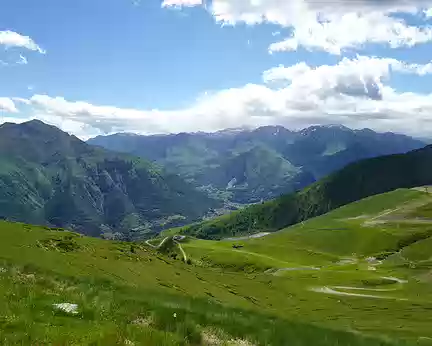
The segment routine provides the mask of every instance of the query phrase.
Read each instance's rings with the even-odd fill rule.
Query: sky
[[[204,131],[210,132],[230,128],[282,125],[292,130],[314,125],[340,124],[353,128],[369,128],[379,131],[391,131],[421,137],[432,137],[432,0],[137,0],[1,0],[0,8],[0,122],[20,122],[39,119],[85,139],[98,135],[119,132],[150,134]]]

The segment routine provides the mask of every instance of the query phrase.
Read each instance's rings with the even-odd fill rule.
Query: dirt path
[[[385,299],[396,300],[405,301],[409,299],[388,296],[384,296],[368,294],[353,293],[340,291],[326,286],[322,287],[311,288],[310,291],[327,294],[334,295],[347,296],[358,297],[376,299]]]
[[[367,291],[384,292],[395,291],[398,289],[396,288],[390,288],[386,289],[374,288],[354,287],[348,286],[333,286],[334,289],[342,290],[346,290],[363,291]]]
[[[408,223],[421,224],[428,224],[432,223],[432,218],[431,220],[418,218],[413,218],[408,216],[410,212],[431,202],[432,200],[430,197],[425,197],[424,199],[407,202],[396,208],[384,211],[373,217],[366,220],[363,224],[364,227],[390,222]],[[414,188],[413,190],[425,191],[421,188]],[[432,192],[432,187],[429,193],[430,195]]]
[[[145,241],[146,244],[154,249],[158,249],[161,248],[166,241],[172,237],[165,237],[160,243],[159,245],[154,245],[150,243],[150,240]],[[176,241],[173,242],[177,245],[182,254],[184,262],[186,263],[188,258],[187,257],[186,253],[180,243]]]
[[[176,242],[183,256],[183,259],[186,264],[187,261],[187,256],[183,248],[180,243]]]
[[[416,190],[418,191],[427,193],[432,194],[432,186],[422,186],[424,187],[420,187],[412,188],[412,190]]]
[[[146,244],[155,249],[157,249],[161,247],[170,237],[165,237],[160,243],[159,245],[154,245],[150,243],[150,240],[145,241]]]
[[[272,233],[269,232],[262,232],[254,234],[251,235],[238,237],[227,238],[221,239],[224,241],[237,241],[244,240],[262,238]]]
[[[295,271],[308,271],[315,270],[319,270],[322,268],[307,266],[303,267],[289,267],[277,269],[276,271],[267,271],[267,273],[271,273],[272,275],[277,276],[284,272]]]
[[[382,279],[385,279],[393,281],[396,283],[400,284],[404,284],[408,282],[409,281],[401,279],[394,277],[382,277]]]

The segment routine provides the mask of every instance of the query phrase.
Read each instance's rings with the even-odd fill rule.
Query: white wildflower
[[[78,314],[78,305],[76,304],[66,303],[62,303],[60,304],[53,304],[54,308],[65,312],[71,314]]]
[[[173,317],[176,318],[177,316],[176,312],[175,314],[174,312]]]
[[[0,267],[0,273],[6,273],[7,271],[7,269],[5,268]]]

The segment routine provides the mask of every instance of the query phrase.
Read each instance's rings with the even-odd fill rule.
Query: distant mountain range
[[[223,200],[242,204],[255,203],[299,190],[352,162],[367,158],[398,153],[403,153],[423,147],[425,143],[407,136],[390,133],[377,133],[368,129],[354,130],[338,125],[330,126],[313,126],[301,131],[292,131],[280,126],[272,126],[262,127],[255,130],[229,130],[212,133],[186,133],[167,135],[142,136],[129,134],[118,134],[93,138],[88,143],[100,146],[115,151],[133,154],[157,163],[168,171],[177,174],[195,186],[206,191],[212,196]]]
[[[351,164],[299,192],[285,195],[268,202],[251,206],[240,211],[207,221],[184,227],[176,232],[206,239],[217,239],[266,231],[273,232],[316,216],[321,215],[339,207],[364,198],[402,188],[409,188],[432,185],[432,145],[404,154],[385,156],[362,160]]]
[[[144,232],[157,231],[170,226],[185,224],[195,220],[199,220],[212,208],[217,208],[220,204],[181,179],[177,175],[168,173],[145,160],[125,154],[115,153],[88,144],[53,127],[38,121],[31,121],[20,125],[7,123],[0,126],[0,218],[68,228],[89,235],[116,238],[139,238]]]

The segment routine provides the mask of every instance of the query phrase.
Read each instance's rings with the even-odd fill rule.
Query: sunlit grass
[[[181,245],[192,260],[190,265],[162,253],[145,244],[114,242],[84,237],[73,233],[20,224],[0,223],[0,339],[4,344],[131,345],[192,345],[248,343],[254,345],[383,345],[427,344],[432,335],[432,281],[428,259],[432,253],[429,238],[424,235],[429,225],[399,225],[391,222],[367,227],[363,225],[366,218],[355,218],[367,214],[369,219],[387,210],[425,196],[400,190],[393,193],[369,199],[260,239],[216,242],[190,239]],[[320,293],[313,288],[329,287],[339,292],[372,295],[378,298]],[[77,304],[77,315],[56,309],[54,304]],[[369,262],[374,255],[386,253],[379,265]],[[408,282],[398,283],[392,277]]]

